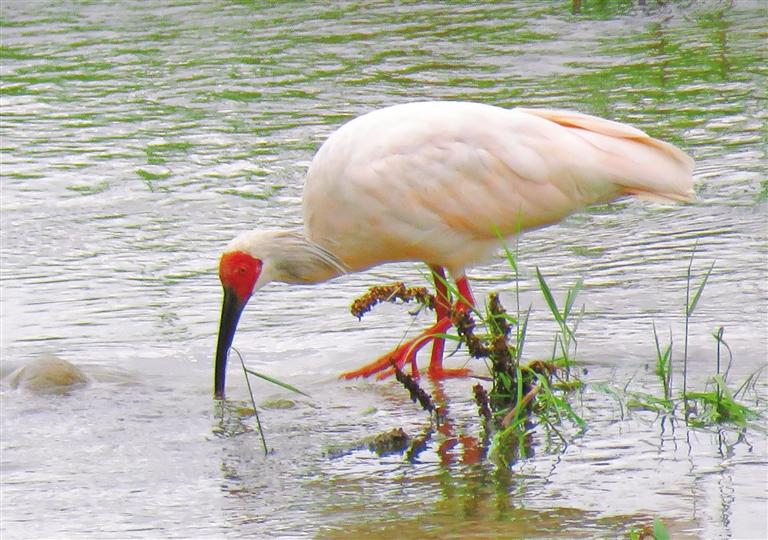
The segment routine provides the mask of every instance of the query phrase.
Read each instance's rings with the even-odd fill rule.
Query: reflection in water
[[[381,537],[399,531],[399,537],[484,535],[493,533],[510,537],[551,536],[567,530],[569,537],[590,537],[604,530],[623,531],[649,524],[653,520],[654,512],[629,515],[618,511],[607,520],[600,511],[582,511],[553,503],[548,485],[579,487],[586,470],[597,470],[606,479],[614,472],[626,490],[626,475],[644,471],[642,463],[627,464],[615,451],[632,452],[638,442],[604,439],[604,430],[577,442],[581,450],[575,455],[539,454],[537,459],[521,462],[510,468],[498,467],[485,460],[475,461],[467,444],[459,451],[457,426],[463,426],[464,438],[473,422],[466,410],[446,422],[445,438],[435,437],[415,469],[413,464],[391,456],[382,458],[365,449],[336,455],[316,469],[317,463],[312,457],[288,449],[292,445],[327,428],[339,433],[338,424],[328,417],[317,418],[323,425],[292,430],[292,435],[278,444],[282,449],[266,462],[255,451],[240,444],[232,447],[236,454],[227,454],[222,468],[228,481],[224,487],[231,494],[234,514],[245,516],[239,524],[247,529],[255,524],[277,533],[289,535],[301,530],[297,525],[283,519],[281,511],[298,511],[290,490],[301,487],[301,496],[311,507],[324,509],[315,518],[315,530],[321,537],[342,538],[366,536]],[[698,537],[686,533],[692,526],[691,516],[677,515],[664,520],[677,537]],[[648,456],[656,468],[668,459],[661,440],[655,456]],[[600,484],[588,483],[597,504],[612,506],[602,498]],[[407,396],[398,403],[391,403],[386,416],[394,416],[398,407],[407,407]],[[633,493],[643,492],[643,479],[632,478]],[[545,443],[537,432],[531,443],[540,447]],[[348,424],[344,429],[348,434],[359,428]],[[688,453],[697,449],[682,439]],[[414,425],[410,431],[416,433],[424,428]],[[676,446],[677,436],[668,442]],[[580,456],[592,448],[592,455]],[[647,480],[659,482],[658,475]],[[586,468],[578,466],[584,459]]]
[[[716,369],[714,330],[722,326],[735,359],[728,378],[737,386],[766,361],[766,332],[765,126],[766,46],[764,31],[768,18],[762,2],[584,2],[574,14],[572,2],[525,1],[483,7],[473,3],[388,5],[221,2],[42,3],[13,0],[0,3],[3,21],[0,142],[2,186],[0,222],[2,359],[23,363],[46,352],[68,359],[86,371],[124,369],[140,378],[130,386],[98,378],[80,393],[46,397],[2,387],[3,499],[0,532],[4,537],[289,536],[615,536],[660,517],[676,537],[765,537],[765,432],[755,426],[742,433],[693,431],[651,413],[625,410],[598,385],[624,385],[656,394],[652,324],[674,340],[675,367],[681,358],[686,267],[695,242],[700,269],[717,262],[690,326],[691,387],[699,389]],[[251,306],[237,342],[253,368],[287,380],[313,395],[290,409],[265,409],[262,419],[272,453],[265,458],[252,418],[227,417],[222,432],[211,399],[211,366],[220,295],[215,269],[219,250],[236,232],[249,227],[285,228],[299,223],[302,179],[315,148],[343,121],[385,104],[436,98],[580,110],[630,123],[682,146],[697,158],[697,205],[661,209],[627,201],[574,216],[564,224],[525,235],[519,244],[521,307],[533,306],[525,350],[531,359],[548,357],[555,328],[536,289],[535,268],[539,267],[557,295],[582,276],[585,313],[577,333],[587,386],[571,403],[589,427],[563,447],[537,426],[527,456],[505,470],[479,458],[486,450],[467,382],[452,381],[443,388],[450,421],[434,432],[412,463],[399,455],[377,456],[362,448],[331,459],[325,449],[400,427],[413,438],[424,434],[428,420],[395,383],[341,383],[335,375],[374,357],[402,338],[407,319],[397,309],[380,309],[360,324],[347,314],[348,303],[370,285],[398,276],[416,285],[424,279],[419,268],[405,264],[340,279],[318,289],[270,287]],[[516,303],[511,269],[501,259],[473,272],[478,299],[497,289],[508,307]],[[231,376],[233,397],[247,398],[242,378]],[[259,400],[275,396],[274,386],[255,387]],[[757,377],[756,394],[766,396],[765,374]]]

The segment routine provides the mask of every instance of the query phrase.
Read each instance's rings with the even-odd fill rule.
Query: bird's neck
[[[308,239],[300,228],[292,231],[284,231],[275,233],[275,248],[271,254],[271,266],[272,280],[295,284],[308,284],[326,281],[349,271],[342,261],[331,252]]]

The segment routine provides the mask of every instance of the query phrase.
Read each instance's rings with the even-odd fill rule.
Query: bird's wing
[[[685,154],[633,128],[586,115],[556,111],[508,110],[484,105],[461,103],[419,103],[380,110],[352,121],[330,137],[312,163],[305,187],[304,203],[305,219],[311,239],[332,250],[352,267],[394,260],[415,259],[458,267],[485,253],[498,235],[509,236],[531,228],[553,223],[587,204],[610,200],[625,193],[647,193],[674,200],[689,197],[691,163]]]
[[[674,145],[651,137],[643,131],[625,124],[571,111],[542,109],[517,108],[516,110],[543,118],[564,127],[574,130],[583,137],[597,139],[595,143],[603,152],[618,153],[629,159],[635,154],[635,162],[643,155],[650,159],[643,166],[640,176],[634,178],[623,175],[618,176],[619,182],[623,181],[624,193],[659,202],[683,202],[692,200],[694,196],[691,177],[694,166],[694,160]],[[655,167],[664,167],[668,170],[654,174]],[[620,148],[611,148],[611,141]]]

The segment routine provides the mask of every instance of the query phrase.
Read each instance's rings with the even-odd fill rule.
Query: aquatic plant
[[[576,333],[584,307],[578,312],[573,308],[584,281],[580,279],[566,289],[562,302],[558,302],[542,271],[536,266],[536,283],[557,327],[550,359],[523,362],[523,351],[532,307],[520,309],[518,258],[504,245],[506,259],[514,273],[516,313],[510,313],[502,306],[498,293],[491,291],[483,307],[451,312],[456,335],[443,335],[466,346],[470,357],[484,360],[489,374],[487,387],[480,382],[472,387],[472,397],[478,408],[482,446],[496,461],[505,466],[526,456],[531,446],[531,439],[538,428],[556,436],[564,446],[569,442],[560,427],[566,422],[580,430],[586,429],[586,422],[574,410],[569,401],[569,395],[587,384],[571,373],[578,345]],[[689,337],[692,331],[692,320],[715,266],[713,261],[694,286],[695,245],[686,272],[682,372],[682,391],[676,391],[673,381],[673,337],[671,331],[667,341],[662,340],[654,322],[653,337],[655,352],[654,372],[660,383],[661,395],[629,389],[634,379],[627,380],[622,387],[598,381],[589,383],[590,387],[613,397],[619,405],[623,418],[625,409],[653,411],[663,418],[676,415],[681,408],[685,422],[697,428],[726,424],[744,427],[748,421],[759,418],[759,413],[736,400],[750,389],[754,389],[758,373],[754,373],[735,392],[728,387],[728,373],[733,360],[732,352],[724,338],[724,328],[719,328],[713,335],[717,343],[715,375],[709,378],[704,391],[688,391]],[[405,303],[415,301],[425,308],[434,308],[434,298],[421,288],[407,288],[402,282],[373,289],[353,305],[353,313],[359,317],[379,302]],[[441,419],[439,406],[414,378],[393,367],[396,378],[439,426]],[[416,455],[426,444],[434,431],[430,426],[409,455]],[[446,281],[445,286],[452,297],[459,292]],[[723,356],[728,353],[727,367],[722,371]]]
[[[491,384],[489,390],[479,383],[472,388],[482,428],[482,448],[491,447],[491,455],[505,466],[527,455],[531,436],[537,423],[542,424],[566,443],[557,426],[567,420],[583,429],[586,424],[574,411],[563,395],[581,387],[581,382],[569,375],[577,345],[575,335],[577,324],[571,322],[574,303],[582,284],[581,280],[567,290],[561,311],[542,273],[537,268],[537,279],[544,298],[560,330],[555,337],[552,358],[546,361],[538,360],[524,364],[520,362],[531,308],[520,314],[519,289],[516,293],[518,311],[517,316],[507,313],[495,291],[489,294],[483,310],[476,308],[469,310],[461,309],[452,311],[452,319],[457,335],[444,335],[446,339],[459,341],[466,346],[470,356],[486,362]],[[406,303],[416,299],[423,307],[432,308],[435,301],[420,288],[406,288],[401,282],[389,285],[374,287],[352,304],[353,315],[360,317],[380,302]],[[433,399],[414,378],[406,374],[393,363],[393,370],[397,379],[438,425],[441,419],[440,412]],[[516,257],[507,249],[507,259],[517,274]],[[446,282],[450,296],[457,296],[459,292]]]
[[[728,376],[733,359],[732,351],[724,338],[724,328],[720,327],[712,335],[716,341],[715,374],[707,378],[704,391],[689,391],[689,339],[691,331],[691,321],[715,266],[714,260],[703,274],[697,287],[693,288],[693,270],[697,245],[693,246],[686,273],[686,286],[684,315],[684,329],[682,375],[682,389],[676,398],[672,382],[673,366],[673,339],[671,331],[668,342],[662,346],[656,327],[653,322],[653,334],[656,356],[654,373],[659,379],[662,391],[661,397],[648,392],[628,390],[631,380],[620,389],[604,384],[592,384],[593,388],[610,395],[622,403],[625,396],[627,408],[651,411],[664,416],[671,415],[674,419],[679,405],[682,405],[684,423],[700,428],[716,427],[724,424],[744,428],[749,421],[759,419],[760,415],[756,410],[738,402],[739,393],[744,395],[748,388],[753,388],[757,377],[762,368],[751,374],[738,390],[732,392],[728,385]],[[723,349],[729,354],[728,366],[722,371],[722,359]]]
[[[542,271],[536,266],[536,282],[550,314],[557,326],[550,358],[523,362],[523,352],[532,306],[521,310],[518,258],[504,245],[505,255],[514,274],[516,313],[508,313],[496,292],[489,293],[483,307],[452,310],[451,317],[456,333],[439,336],[465,345],[470,357],[484,361],[489,374],[472,387],[472,398],[477,406],[480,425],[479,457],[488,455],[505,467],[530,454],[532,439],[541,428],[547,436],[554,435],[563,447],[569,442],[561,427],[566,423],[578,431],[586,428],[586,421],[575,412],[569,401],[570,395],[587,384],[572,373],[578,345],[576,333],[584,308],[577,313],[573,308],[584,281],[580,279],[566,289],[561,303],[557,300]],[[747,422],[761,417],[757,411],[739,402],[750,389],[754,391],[759,370],[753,374],[735,391],[729,387],[728,376],[733,360],[731,348],[724,338],[724,327],[713,333],[716,343],[715,375],[708,379],[704,390],[688,391],[688,345],[693,316],[714,268],[714,261],[703,274],[697,286],[693,287],[695,246],[687,268],[684,319],[685,324],[682,365],[682,392],[676,393],[673,383],[673,335],[664,343],[653,323],[655,358],[654,372],[660,383],[661,395],[629,389],[634,379],[627,380],[622,387],[599,381],[589,383],[590,387],[614,398],[620,406],[622,418],[626,409],[652,411],[664,417],[675,418],[678,408],[682,409],[685,422],[695,427],[707,427],[725,424],[745,427]],[[422,434],[398,446],[409,460],[415,460],[441,426],[445,417],[439,401],[420,386],[416,376],[408,375],[393,362],[392,374],[408,392],[413,402],[429,413],[430,422]],[[435,298],[423,287],[407,287],[401,282],[372,287],[352,304],[352,315],[360,318],[378,304],[386,302],[400,304],[416,303],[420,309],[435,309]],[[238,351],[253,406],[247,413],[254,416],[266,454],[268,450],[248,376],[255,376],[295,393],[308,395],[289,384],[248,368]],[[459,296],[458,290],[446,281],[444,285],[450,298]],[[723,357],[727,353],[728,362],[723,371]]]
[[[691,299],[691,292],[692,270],[696,251],[698,243],[698,240],[694,245],[689,262],[686,278],[686,292],[684,349],[683,366],[683,392],[684,400],[687,393],[687,379],[689,324],[691,318],[700,299],[715,264],[714,260]]]

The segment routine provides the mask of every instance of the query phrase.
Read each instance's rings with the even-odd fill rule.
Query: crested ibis
[[[499,236],[510,238],[526,230],[547,226],[590,204],[608,202],[629,194],[656,201],[686,201],[693,198],[693,160],[678,148],[625,124],[571,111],[520,108],[508,109],[478,103],[429,101],[389,106],[352,119],[330,135],[315,155],[306,176],[303,197],[304,226],[300,229],[248,231],[228,243],[220,259],[219,274],[224,292],[215,363],[215,397],[224,398],[227,357],[242,310],[253,293],[273,280],[297,285],[321,283],[341,275],[396,261],[421,261],[430,266],[436,287],[436,323],[415,338],[361,369],[341,374],[347,378],[367,376],[409,363],[416,369],[415,353],[427,343],[433,343],[428,374],[434,378],[465,375],[468,371],[443,369],[444,332],[451,327],[451,300],[446,285],[446,269],[456,284],[459,295],[454,309],[467,309],[474,304],[465,269],[488,258],[500,244]]]

